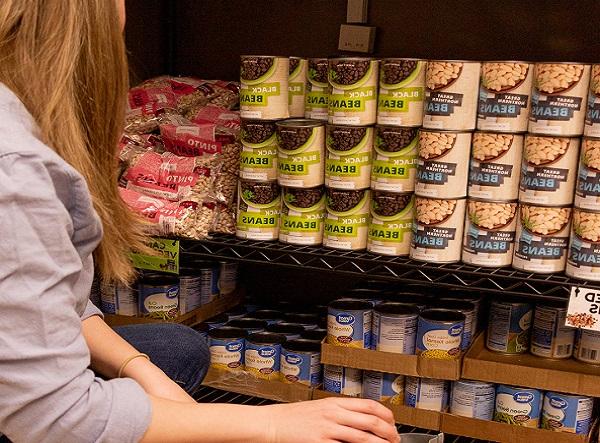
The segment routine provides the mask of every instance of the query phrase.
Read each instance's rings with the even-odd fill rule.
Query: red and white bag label
[[[200,157],[206,155],[210,155],[221,154],[223,143],[216,140],[215,128],[215,124],[193,125],[188,125],[180,126],[172,124],[165,124],[160,126],[161,133],[166,150],[180,156],[189,157]]]

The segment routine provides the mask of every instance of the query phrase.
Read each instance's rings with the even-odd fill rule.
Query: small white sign
[[[600,289],[594,289],[576,286],[572,286],[571,290],[567,314],[565,322],[566,326],[600,331]]]

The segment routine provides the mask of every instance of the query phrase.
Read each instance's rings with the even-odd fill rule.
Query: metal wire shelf
[[[468,288],[491,293],[506,293],[529,298],[563,300],[569,296],[571,285],[580,285],[600,288],[599,284],[574,279],[561,274],[546,275],[523,272],[508,268],[486,268],[469,266],[461,263],[447,264],[435,264],[419,262],[405,257],[393,257],[381,256],[366,252],[343,251],[311,246],[295,246],[274,242],[243,240],[230,236],[219,235],[207,240],[182,242],[182,256],[192,258],[196,256],[205,258],[237,260],[245,262],[276,265],[291,268],[300,268],[306,270],[325,270],[338,273],[377,279],[424,283],[442,287]]]

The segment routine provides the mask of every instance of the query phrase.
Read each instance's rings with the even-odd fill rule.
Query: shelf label
[[[565,324],[567,326],[600,331],[600,289],[594,289],[577,286],[573,286],[571,290],[567,314]]]
[[[179,274],[179,263],[180,249],[179,240],[157,238],[153,238],[146,244],[152,249],[157,252],[156,256],[134,253],[131,254],[132,259],[135,267],[139,269]]]

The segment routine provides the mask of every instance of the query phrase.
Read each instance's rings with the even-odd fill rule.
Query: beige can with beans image
[[[600,137],[600,64],[596,64],[591,66],[591,74],[588,98],[584,129],[584,135],[591,137]]]
[[[470,198],[506,201],[518,199],[520,171],[524,136],[519,134],[510,134],[487,132],[475,132],[473,135],[469,175],[468,194]]]
[[[579,158],[579,164],[577,181],[575,195],[575,207],[593,211],[600,211],[600,139],[596,139],[584,137],[581,143],[581,152]]]
[[[266,56],[241,56],[240,81],[240,114],[241,118],[271,120],[289,118],[288,102],[288,87],[289,61],[288,57]]]
[[[484,267],[505,267],[511,265],[513,253],[516,227],[517,202],[493,201],[488,201],[469,199],[467,203],[467,209],[462,256],[462,261],[467,264]]]
[[[579,136],[583,134],[585,117],[587,106],[588,87],[590,82],[590,65],[574,63],[535,63],[532,95],[532,103],[529,118],[528,132],[536,134],[563,136]]]
[[[567,276],[585,280],[600,281],[600,212],[595,212],[574,208],[569,247],[569,252],[565,272]]]
[[[462,245],[465,215],[466,199],[436,199],[415,197],[415,218],[413,224],[413,232],[410,251],[410,258],[416,260],[432,263],[454,263],[460,261]]]
[[[424,128],[433,129],[467,131],[475,129],[477,113],[479,80],[481,63],[472,61],[447,61],[429,60],[427,64],[425,79],[425,87],[426,85],[423,124]]]
[[[482,62],[477,121],[478,130],[514,133],[527,132],[533,72],[533,64],[526,62],[508,61]]]
[[[525,136],[521,171],[519,201],[532,204],[560,206],[573,204],[580,139],[576,138],[536,136],[529,134]]]
[[[472,133],[464,132],[436,131],[421,129],[419,135],[417,175],[415,187],[415,194],[424,197],[452,199],[467,197],[467,185],[469,170],[469,161]]]
[[[572,209],[568,207],[535,206],[521,203],[518,212],[515,245],[512,267],[516,269],[531,272],[546,274],[563,272],[566,265]]]

